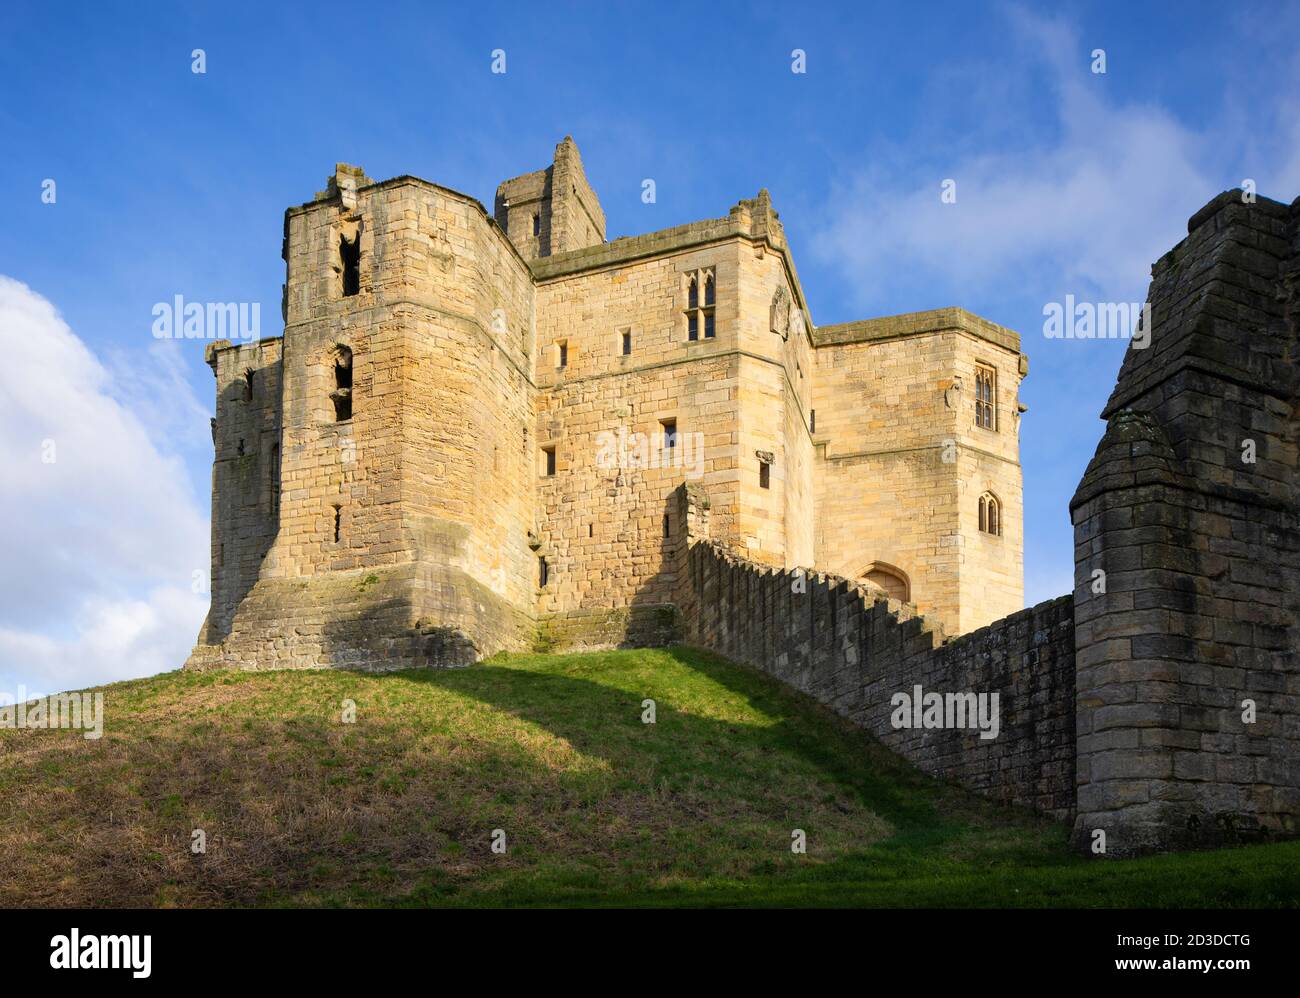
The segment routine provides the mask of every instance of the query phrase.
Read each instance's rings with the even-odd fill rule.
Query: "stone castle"
[[[284,336],[240,345],[214,342],[206,353],[218,386],[213,483],[211,609],[191,662],[257,667],[461,665],[502,650],[660,643],[680,637],[679,523],[671,496],[688,480],[708,496],[712,536],[765,566],[831,571],[914,608],[950,634],[971,631],[1023,606],[1018,384],[1028,368],[1015,333],[956,308],[815,327],[780,222],[765,190],[719,218],[607,243],[604,214],[571,138],[563,140],[549,167],[501,183],[492,215],[470,197],[410,176],[377,182],[342,164],[315,199],[285,212]]]
[[[1070,505],[1076,546],[1074,592],[1023,610],[1018,383],[1028,370],[1016,334],[955,308],[823,327],[813,325],[780,224],[765,191],[717,219],[606,243],[604,217],[569,138],[547,168],[501,184],[492,216],[472,198],[408,176],[378,183],[342,165],[314,201],[285,212],[285,336],[206,351],[217,380],[211,608],[189,666],[385,668],[466,664],[500,650],[689,642],[752,665],[813,696],[924,770],[1002,802],[1029,806],[1070,825],[1078,849],[1111,856],[1300,834],[1300,199],[1290,205],[1226,191],[1190,217],[1187,237],[1152,267],[1149,333],[1131,344],[1103,417],[1105,433]],[[968,725],[898,725],[893,698],[920,692],[1000,699],[998,736],[987,740]]]

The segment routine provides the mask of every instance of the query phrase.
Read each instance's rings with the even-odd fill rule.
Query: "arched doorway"
[[[870,563],[859,575],[858,579],[873,585],[885,591],[889,598],[910,603],[910,582],[905,572],[895,566],[879,561]]]

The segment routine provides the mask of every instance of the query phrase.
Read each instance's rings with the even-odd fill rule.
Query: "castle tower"
[[[527,260],[545,257],[602,243],[605,239],[605,218],[596,193],[587,181],[577,146],[572,137],[566,136],[556,147],[553,163],[550,167],[504,181],[497,189],[494,208],[495,220]]]
[[[874,584],[957,635],[976,629],[1023,607],[1023,491],[1018,442],[1021,412],[1017,389],[1029,366],[1014,332],[959,309],[950,308],[823,327],[815,330],[814,443],[817,452],[818,566],[838,575]]]
[[[262,478],[254,541],[274,534],[252,576],[241,574],[234,590],[214,594],[215,613],[205,632],[206,644],[222,643],[222,660],[234,664],[272,660],[281,666],[419,664],[464,664],[503,648],[523,648],[531,639],[536,583],[529,541],[534,475],[526,428],[531,418],[532,286],[527,266],[474,200],[408,176],[376,184],[355,168],[340,165],[321,194],[285,214],[285,333],[279,346],[276,411],[260,421],[279,424],[279,440],[257,444],[270,455],[255,473]],[[239,371],[263,345],[214,350],[220,398],[239,391]],[[244,549],[249,517],[233,518],[214,507],[215,542]],[[224,453],[217,462],[218,506],[231,503],[231,476]],[[223,426],[219,435],[227,448],[235,432]],[[219,415],[236,426],[242,417],[227,410]]]

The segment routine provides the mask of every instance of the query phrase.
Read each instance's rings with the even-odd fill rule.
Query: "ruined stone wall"
[[[587,180],[578,148],[571,137],[566,136],[556,147],[553,163],[551,182],[551,208],[550,249],[552,253],[563,253],[603,243],[605,239],[606,225],[605,217],[595,192]]]
[[[211,561],[211,605],[199,643],[220,642],[228,633],[235,608],[256,581],[278,525],[280,438],[281,339],[277,338],[236,346],[224,340],[209,345],[205,354],[216,381],[216,416],[212,423],[214,451],[212,478]]]
[[[494,199],[494,219],[526,260],[551,255],[552,204],[550,196],[552,168],[548,167],[510,179],[499,186]]]
[[[714,542],[699,538],[708,531],[704,494],[683,492],[677,499],[688,530],[682,605],[688,641],[755,667],[808,694],[855,723],[916,766],[1000,802],[1030,806],[1059,819],[1067,819],[1073,809],[1075,738],[1073,600],[1066,596],[1017,613],[943,645],[935,626],[906,607],[838,577],[771,569],[738,556]],[[897,728],[892,722],[895,694],[913,695],[918,684],[926,694],[998,694],[998,737],[984,740],[974,728]]]
[[[557,145],[552,165],[547,168],[512,178],[499,185],[495,196],[494,217],[525,259],[530,260],[604,243],[606,222],[598,197],[587,180],[579,152],[571,137],[567,137]]]
[[[1088,849],[1104,831],[1108,856],[1296,833],[1300,824],[1300,546],[1296,404],[1300,380],[1298,205],[1243,203],[1240,192],[1227,192],[1190,219],[1187,237],[1152,268],[1150,346],[1131,345],[1106,411],[1107,429],[1071,503],[1076,551],[1079,764],[1075,842]]]

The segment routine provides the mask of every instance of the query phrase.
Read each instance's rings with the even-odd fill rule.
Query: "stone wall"
[[[204,355],[216,379],[216,415],[212,424],[213,446],[211,545],[211,605],[200,638],[200,644],[219,643],[228,633],[236,607],[257,580],[264,559],[276,536],[280,482],[281,338],[274,338],[237,346],[223,340],[209,344]]]
[[[770,568],[745,559],[707,537],[708,503],[701,489],[681,489],[677,501],[685,532],[684,582],[679,600],[688,641],[755,667],[807,693],[861,727],[916,766],[1000,802],[1029,806],[1066,820],[1074,807],[1075,735],[1073,601],[1069,595],[1021,611],[982,629],[945,643],[943,632],[908,606],[839,577]],[[918,684],[924,693],[999,695],[997,737],[984,740],[974,728],[901,728],[894,726],[895,694],[913,695]]]
[[[1297,481],[1297,395],[1300,388],[1297,277],[1300,272],[1299,202],[1289,207],[1265,199],[1245,204],[1239,191],[1215,199],[1189,220],[1187,237],[1152,268],[1150,346],[1131,345],[1106,411],[1107,428],[1070,507],[1075,528],[1079,746],[1076,842],[1085,849],[1104,831],[1108,855],[1296,834],[1300,827],[1300,485]]]

